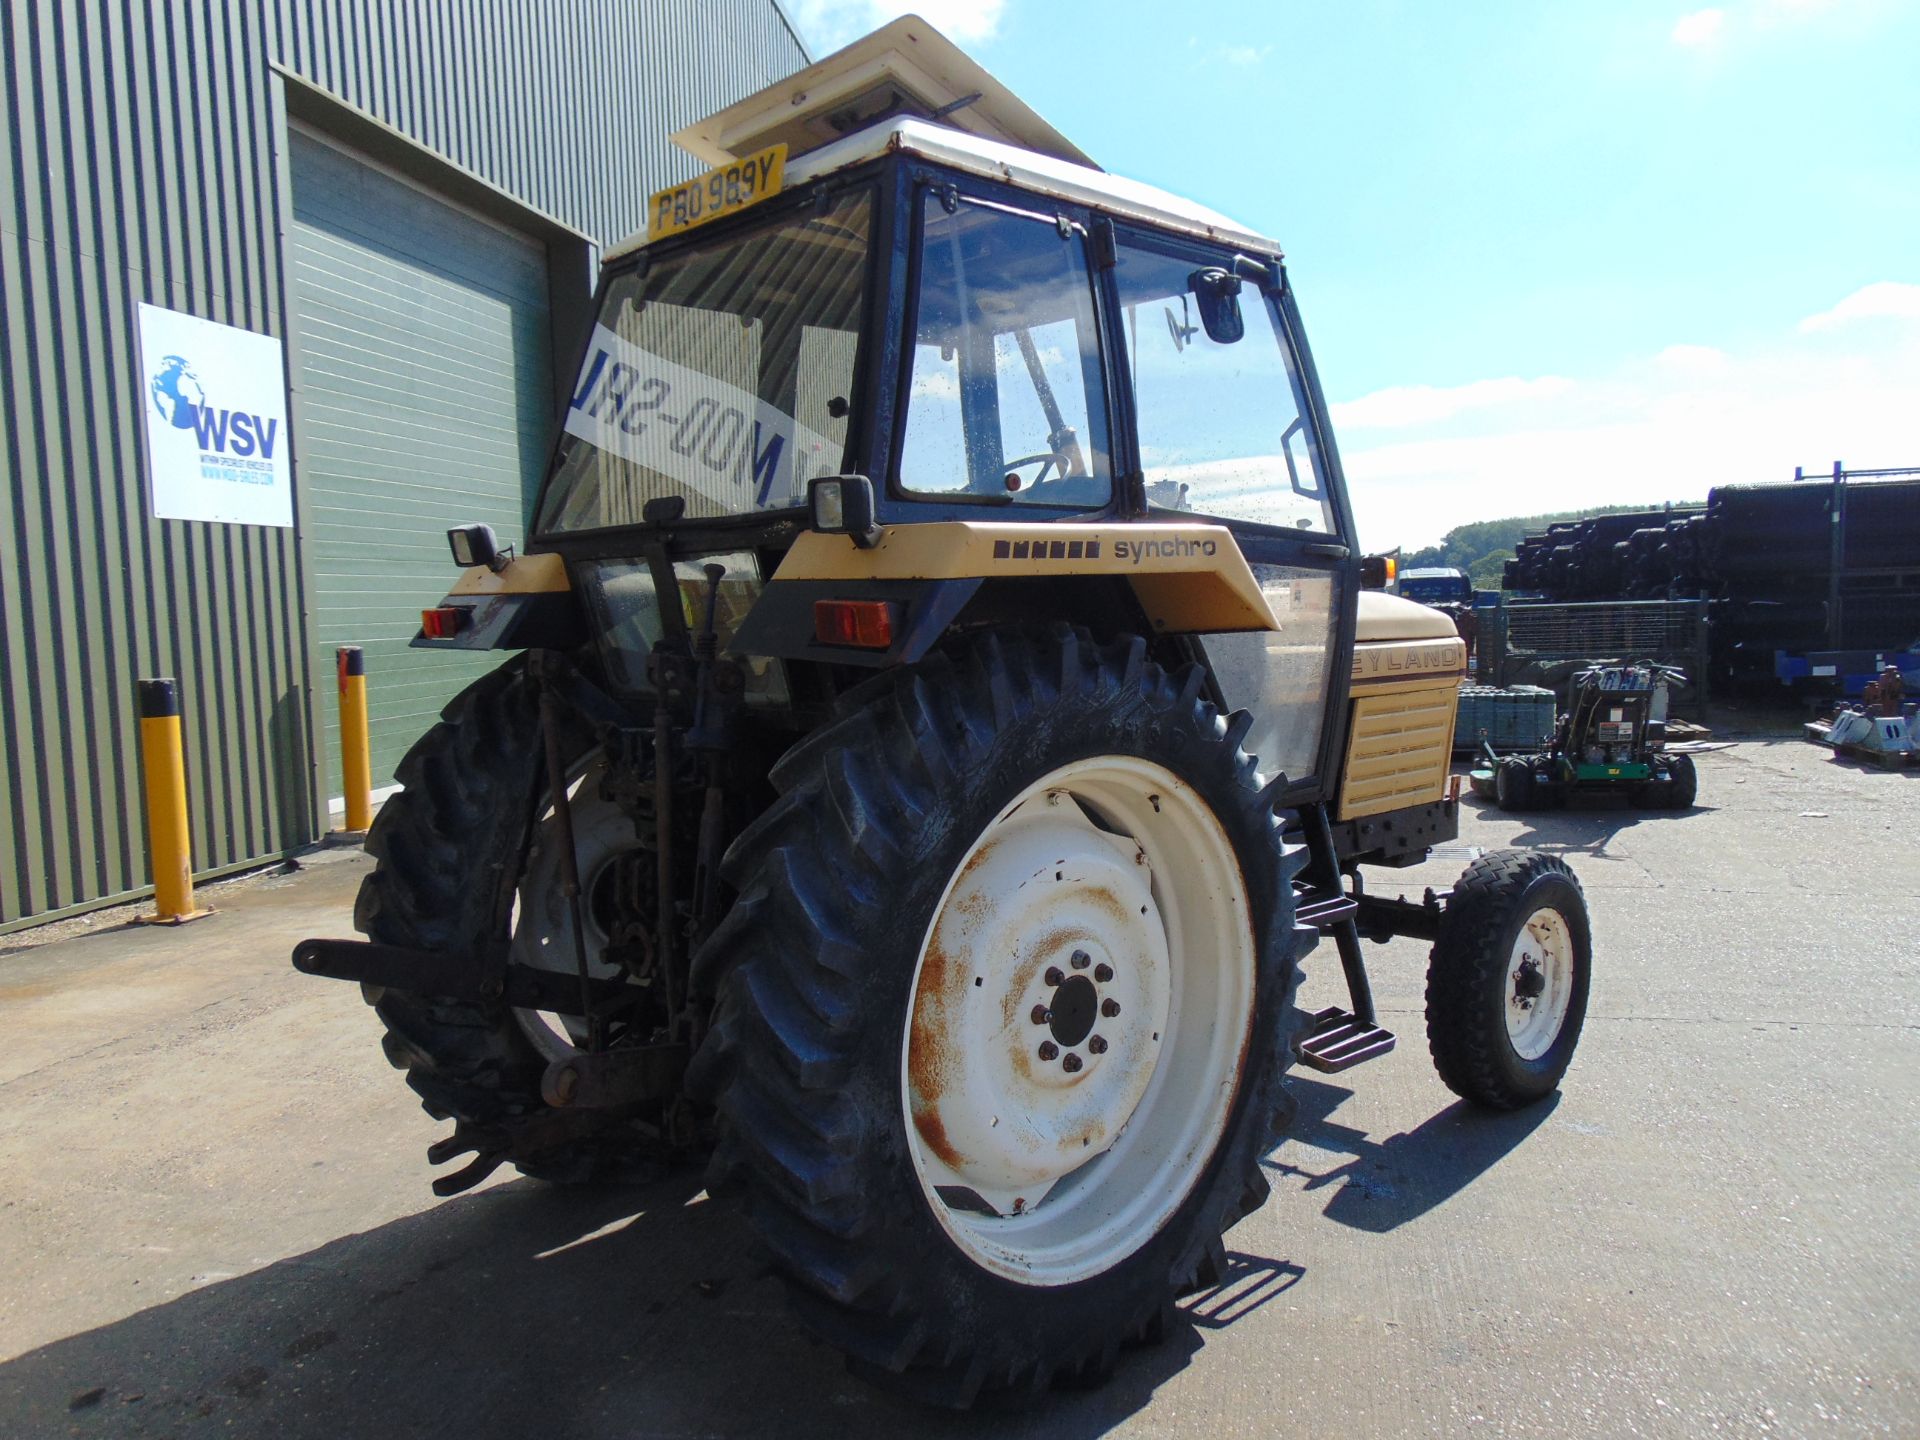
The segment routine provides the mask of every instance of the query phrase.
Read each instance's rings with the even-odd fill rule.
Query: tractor
[[[410,750],[365,843],[374,862],[354,909],[361,938],[303,941],[298,970],[360,983],[384,1030],[384,1053],[451,1134],[428,1150],[444,1196],[507,1166],[561,1184],[704,1163],[710,1189],[735,1193],[804,1322],[863,1374],[939,1405],[1098,1381],[1124,1345],[1164,1334],[1180,1298],[1222,1278],[1225,1231],[1268,1196],[1262,1167],[1292,1111],[1282,1077],[1292,1063],[1337,1073],[1393,1049],[1372,1005],[1361,941],[1428,941],[1427,1041],[1446,1085],[1495,1110],[1540,1102],[1572,1059],[1587,1001],[1592,946],[1581,886],[1560,859],[1516,850],[1480,855],[1446,894],[1393,900],[1362,885],[1359,868],[1412,866],[1458,833],[1449,754],[1465,649],[1446,617],[1378,590],[1384,567],[1360,553],[1339,459],[1279,245],[1207,208],[1102,170],[923,21],[910,16],[674,137],[714,169],[653,197],[645,233],[610,249],[546,482],[519,554],[485,525],[450,532],[458,580],[420,619],[419,648],[503,654]],[[1302,962],[1324,936],[1341,961],[1349,1004],[1307,1015],[1295,1003]]]

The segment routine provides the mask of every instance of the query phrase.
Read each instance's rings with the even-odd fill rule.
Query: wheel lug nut
[[[1063,983],[1065,977],[1062,971],[1057,967],[1049,967],[1045,973],[1044,980],[1047,985],[1056,987]]]
[[[1051,1011],[1043,1004],[1036,1004],[1031,1011],[1031,1021],[1035,1026],[1049,1024],[1051,1020]]]
[[[1088,1040],[1088,1048],[1090,1052],[1097,1055],[1105,1053],[1108,1047],[1106,1042],[1102,1036],[1096,1034]]]
[[[1083,970],[1091,963],[1089,954],[1082,950],[1075,950],[1070,957],[1070,963],[1075,970]]]
[[[1110,998],[1103,1001],[1101,1007],[1101,1013],[1108,1018],[1113,1018],[1120,1013],[1121,1007],[1117,1001]]]
[[[1058,1048],[1051,1040],[1042,1042],[1038,1049],[1039,1058],[1043,1061],[1052,1061],[1058,1054]]]
[[[1078,1054],[1069,1052],[1061,1062],[1063,1070],[1068,1073],[1077,1073],[1082,1067],[1083,1062]]]
[[[1104,983],[1112,980],[1114,972],[1110,965],[1103,963],[1095,967],[1094,974],[1095,980]]]

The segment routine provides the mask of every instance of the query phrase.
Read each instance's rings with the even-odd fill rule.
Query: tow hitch
[[[434,1193],[445,1196],[472,1188],[502,1163],[524,1160],[614,1125],[637,1124],[630,1113],[642,1104],[676,1096],[691,1052],[682,1043],[624,1045],[575,1055],[550,1063],[541,1079],[541,1095],[551,1109],[517,1116],[489,1126],[457,1124],[455,1134],[429,1147],[429,1160],[436,1165],[468,1152],[476,1157],[458,1172],[434,1180]],[[296,946],[291,961],[301,973],[452,1000],[496,1000],[512,1008],[579,1016],[589,1007],[611,1017],[637,993],[625,981],[588,979],[583,988],[579,977],[511,963],[476,964],[471,957],[352,940],[308,939]]]

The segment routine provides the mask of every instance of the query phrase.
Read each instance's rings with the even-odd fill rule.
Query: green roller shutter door
[[[444,537],[448,526],[477,520],[492,524],[504,543],[519,544],[548,455],[553,402],[546,252],[541,245],[459,209],[301,132],[292,137],[294,222],[289,253],[297,342],[295,376],[297,453],[314,602],[315,672],[324,686],[325,752],[330,793],[339,791],[338,720],[329,675],[337,645],[360,644],[367,658],[373,784],[386,786],[406,749],[431,726],[446,701],[503,658],[408,649],[422,610],[442,598],[456,576]]]

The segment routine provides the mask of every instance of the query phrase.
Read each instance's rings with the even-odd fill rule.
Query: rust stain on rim
[[[957,897],[950,910],[937,915],[921,961],[912,1002],[907,1041],[908,1100],[915,1125],[936,1156],[957,1169],[965,1160],[951,1143],[937,1109],[946,1089],[953,1058],[949,1051],[947,1012],[956,983],[963,993],[969,978],[966,967],[957,965],[941,941],[950,917],[961,920],[965,929],[992,913],[988,896],[967,892],[967,878],[988,858],[994,848],[991,841],[973,852],[956,878],[949,894]]]
[[[908,1100],[914,1126],[931,1151],[944,1163],[957,1170],[964,1166],[965,1158],[952,1143],[939,1113],[939,1103],[947,1088],[952,1060],[946,1038],[947,988],[957,969],[952,959],[938,941],[939,926],[925,952],[910,1014],[907,1052]],[[963,974],[958,977],[964,986],[967,977]]]
[[[964,1170],[965,1157],[953,1146],[937,1109],[930,1105],[923,1105],[917,1094],[912,1101],[912,1111],[915,1127],[929,1148],[945,1164],[957,1171]]]

